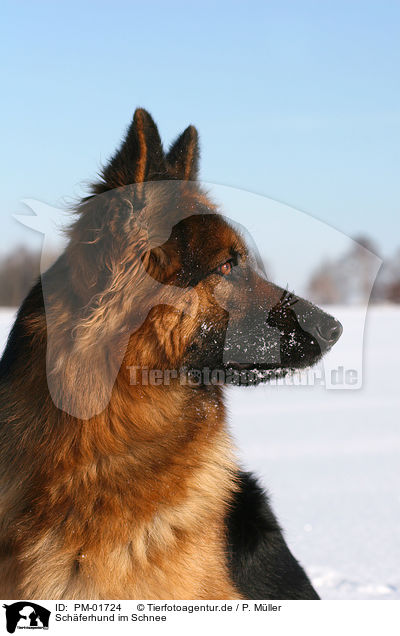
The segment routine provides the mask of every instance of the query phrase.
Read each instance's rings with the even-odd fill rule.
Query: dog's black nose
[[[333,345],[340,337],[343,331],[343,328],[340,322],[334,319],[330,320],[322,323],[317,326],[317,331],[319,335],[324,341],[330,345]]]

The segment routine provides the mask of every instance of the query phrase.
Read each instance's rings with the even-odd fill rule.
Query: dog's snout
[[[328,321],[323,322],[317,326],[318,335],[326,342],[330,345],[332,345],[337,342],[343,332],[343,328],[340,322],[333,318]]]

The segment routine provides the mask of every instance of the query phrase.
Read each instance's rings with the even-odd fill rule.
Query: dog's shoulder
[[[319,599],[303,569],[290,552],[268,500],[267,496],[251,473],[240,472],[238,476],[239,489],[235,494],[227,519],[228,561],[231,575],[236,586],[246,598],[257,599]]]

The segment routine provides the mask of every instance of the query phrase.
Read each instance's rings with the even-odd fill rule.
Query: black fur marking
[[[239,475],[240,490],[235,496],[227,521],[228,541],[228,563],[232,578],[239,591],[248,599],[258,599],[287,600],[292,599],[315,600],[319,598],[303,569],[291,553],[285,541],[277,521],[270,507],[267,496],[250,473],[242,472]]]
[[[17,317],[10,333],[2,356],[0,360],[0,379],[5,378],[12,374],[15,364],[19,359],[30,360],[32,355],[32,334],[28,333],[23,323],[23,317],[31,313],[37,313],[37,311],[43,311],[43,301],[41,281],[38,281],[31,290],[23,302],[18,312]]]

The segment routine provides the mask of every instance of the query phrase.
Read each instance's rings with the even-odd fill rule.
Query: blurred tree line
[[[40,274],[40,268],[41,250],[34,250],[24,246],[19,246],[2,256],[0,256],[0,306],[17,307],[19,306]],[[45,270],[53,263],[56,257],[56,253],[46,254],[43,265]]]
[[[379,255],[377,247],[368,237],[361,236],[356,238],[354,243],[348,251],[336,258],[323,263],[312,273],[308,287],[310,299],[317,303],[326,304],[352,304],[373,302],[374,303],[381,303],[385,302],[400,303],[400,247],[390,259],[385,259],[374,283],[375,273],[374,260],[370,254]]]

